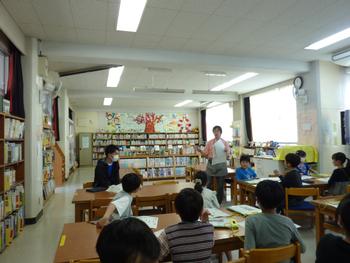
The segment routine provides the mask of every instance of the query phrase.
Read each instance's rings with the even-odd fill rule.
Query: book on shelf
[[[10,143],[6,142],[5,144],[4,142],[4,160],[5,164],[8,163],[12,163],[17,162],[22,160],[22,144],[20,143]]]
[[[5,218],[2,224],[0,224],[1,239],[0,244],[0,250],[3,250],[5,247],[10,245],[15,237],[17,237],[18,233],[23,231],[24,225],[24,207],[21,207],[18,211],[12,214]]]
[[[5,169],[4,174],[4,190],[5,192],[10,190],[13,185],[15,184],[16,180],[16,170],[14,169]]]
[[[5,118],[4,124],[5,122],[4,136],[5,138],[14,139],[23,139],[24,133],[24,122],[20,121],[16,119],[9,118]]]
[[[2,221],[5,217],[5,203],[2,196],[0,194],[0,221]]]
[[[51,179],[44,183],[43,190],[44,201],[45,200],[47,200],[51,194],[53,194],[55,190],[55,180],[53,179]]]

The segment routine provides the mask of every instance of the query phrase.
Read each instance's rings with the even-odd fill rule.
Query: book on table
[[[244,216],[247,216],[256,214],[261,213],[261,209],[259,209],[255,207],[247,205],[233,205],[235,206],[230,206],[226,208],[228,209],[235,212],[240,214]]]

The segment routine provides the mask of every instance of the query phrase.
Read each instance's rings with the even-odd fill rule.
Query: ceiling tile
[[[42,39],[46,38],[46,35],[44,31],[42,26],[41,25],[33,24],[19,24],[19,26],[26,36],[34,37],[37,38]]]
[[[48,40],[54,41],[58,41],[62,42],[63,41],[72,42],[76,42],[78,39],[76,30],[73,28],[64,27],[56,26],[44,26],[44,30],[46,34]]]
[[[197,52],[207,52],[209,49],[211,45],[209,41],[204,41],[191,39],[184,45],[183,49],[184,51]]]
[[[119,3],[108,3],[107,18],[107,26],[106,31],[109,32],[116,32],[116,19],[119,8]]]
[[[187,11],[196,13],[211,14],[222,4],[223,0],[188,0],[184,2],[181,10],[183,11]]]
[[[187,38],[169,37],[163,37],[163,39],[159,42],[157,47],[160,49],[173,50],[178,50],[182,49],[182,48],[189,39]]]
[[[174,10],[161,9],[157,8],[147,7],[145,10],[141,21],[137,32],[145,34],[152,34],[163,35],[176,15],[177,15],[178,11]]]
[[[96,29],[105,30],[107,22],[107,11],[108,3],[95,0],[75,0],[71,2],[72,11],[75,25],[75,26],[79,28],[90,29]]]
[[[167,36],[180,37],[186,38],[191,36],[208,17],[205,15],[186,12],[180,12],[175,18],[170,25],[167,32],[166,33]]]
[[[93,30],[81,29],[77,29],[78,38],[79,42],[83,43],[94,44],[105,44],[106,40],[106,32],[102,30]]]
[[[116,31],[112,32],[106,32],[106,44],[111,45],[115,45],[125,47],[130,47],[133,41],[133,39],[135,35],[135,33],[127,32]]]
[[[223,16],[236,17],[234,18],[240,17],[244,17],[245,14],[259,2],[263,0],[245,0],[243,1],[224,1],[221,5],[214,13],[216,15]]]
[[[167,9],[176,10],[180,10],[182,5],[184,1],[185,0],[150,0],[147,2],[147,6],[152,7],[162,8]]]
[[[73,19],[72,17],[70,5],[68,0],[33,0],[33,6],[35,10],[39,17],[41,23],[46,26],[63,26],[74,27]]]
[[[255,19],[261,21],[267,21],[272,19],[280,14],[286,10],[291,6],[296,3],[297,0],[264,0],[259,2],[251,9],[245,15],[246,18]]]
[[[33,8],[31,1],[25,0],[3,0],[1,1],[12,16],[16,21],[19,24],[40,24],[40,22],[34,9]]]
[[[137,33],[134,38],[132,45],[133,47],[140,48],[155,48],[162,38],[162,36],[158,35],[153,35]]]

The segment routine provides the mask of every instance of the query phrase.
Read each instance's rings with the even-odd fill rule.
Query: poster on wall
[[[166,132],[188,132],[192,131],[192,124],[189,115],[185,113],[157,113],[153,112],[137,113],[124,113],[106,112],[104,120],[106,124],[102,126],[107,128],[103,130],[110,132],[143,132],[147,133]]]

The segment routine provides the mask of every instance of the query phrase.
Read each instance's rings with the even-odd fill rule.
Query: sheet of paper
[[[83,136],[82,139],[82,148],[84,149],[88,149],[90,144],[90,138],[87,136]]]
[[[322,181],[320,182],[328,183],[329,179],[329,177],[325,178],[317,178],[317,180]]]
[[[226,209],[228,209],[241,214],[244,216],[252,215],[254,214],[261,213],[261,209],[259,209],[255,207],[247,205],[234,205],[236,206],[231,206]]]
[[[214,219],[210,219],[209,222],[210,223],[215,227],[213,228],[217,227],[215,228],[230,228],[232,227],[231,222],[232,222],[232,218],[212,218]]]
[[[157,217],[147,216],[136,216],[136,218],[137,218],[145,223],[152,229],[156,229],[158,225],[158,219]]]
[[[109,192],[118,193],[122,191],[123,190],[122,185],[123,184],[119,184],[117,185],[112,185],[105,191]]]
[[[211,218],[226,217],[231,216],[227,213],[226,213],[219,209],[215,208],[207,208],[207,209],[210,213],[211,215],[208,217]]]
[[[302,180],[306,180],[313,179],[315,178],[311,176],[307,176],[303,175],[302,178]]]

